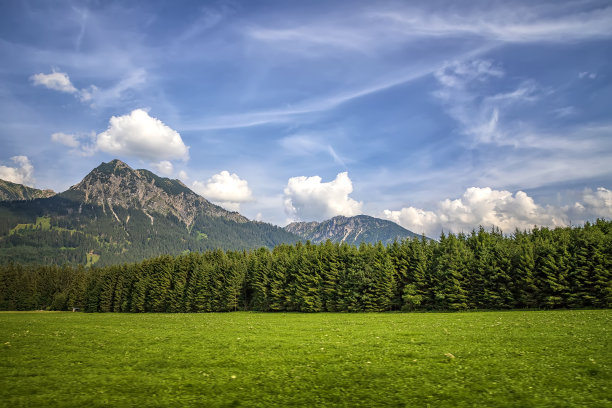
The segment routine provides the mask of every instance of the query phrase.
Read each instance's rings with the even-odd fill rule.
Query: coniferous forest
[[[598,220],[580,227],[536,228],[528,232],[517,231],[509,237],[496,229],[489,231],[482,228],[469,234],[442,234],[438,241],[414,238],[386,246],[366,244],[356,246],[327,242],[316,245],[307,242],[248,251],[230,251],[214,250],[177,256],[166,255],[138,263],[104,267],[36,266],[10,264],[0,267],[0,310],[67,310],[74,307],[91,312],[208,312],[241,310],[264,311],[336,312],[495,309],[540,308],[607,308],[612,306],[612,221]]]

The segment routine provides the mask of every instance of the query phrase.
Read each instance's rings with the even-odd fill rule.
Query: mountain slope
[[[51,190],[41,190],[14,183],[0,179],[0,201],[25,200],[30,200],[40,198],[46,198],[55,195],[55,192]]]
[[[298,222],[292,223],[286,226],[284,229],[314,243],[324,242],[329,239],[334,242],[346,242],[351,244],[370,243],[375,243],[381,241],[385,244],[391,243],[395,240],[401,240],[420,236],[390,221],[376,218],[364,215],[350,217],[338,216],[322,222]]]
[[[200,251],[217,248],[228,249],[246,249],[262,247],[273,247],[281,243],[292,243],[298,241],[299,237],[278,227],[264,223],[250,221],[238,213],[228,211],[211,203],[192,191],[179,181],[159,177],[146,170],[134,170],[118,159],[107,163],[103,163],[92,171],[80,182],[66,191],[49,198],[27,201],[0,202],[0,263],[10,262],[60,264],[91,264],[95,262],[101,265],[138,261],[163,254],[176,254],[186,251]]]

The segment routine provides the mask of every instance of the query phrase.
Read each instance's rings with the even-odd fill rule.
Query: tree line
[[[540,308],[609,308],[612,304],[612,221],[598,220],[580,227],[536,228],[531,231],[517,231],[509,237],[496,228],[488,231],[482,227],[468,234],[442,234],[438,241],[416,238],[387,245],[362,244],[357,246],[327,242],[316,245],[306,242],[247,251],[212,250],[175,256],[165,255],[137,263],[104,267],[38,266],[11,264],[0,267],[0,310],[67,310],[75,306],[90,312],[211,312],[245,310],[259,311],[342,312]]]

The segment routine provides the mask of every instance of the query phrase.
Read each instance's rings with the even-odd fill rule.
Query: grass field
[[[388,406],[441,407],[484,406],[601,407],[612,406],[612,347],[611,336],[612,310],[503,312],[404,314],[276,314],[250,313],[200,314],[95,314],[52,312],[0,313],[0,405],[5,407],[184,406],[230,407],[313,406]]]

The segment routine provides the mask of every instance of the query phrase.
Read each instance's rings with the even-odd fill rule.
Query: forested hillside
[[[599,220],[583,227],[550,229],[540,228],[507,236],[496,230],[488,232],[481,228],[468,235],[442,235],[439,241],[416,238],[387,246],[366,244],[358,246],[336,243],[280,245],[271,250],[264,248],[252,251],[212,251],[176,256],[163,256],[137,263],[100,268],[8,265],[0,267],[0,310],[64,309],[76,306],[92,312],[199,312],[240,310],[317,312],[327,311],[444,310],[484,309],[612,307],[612,221]]]

